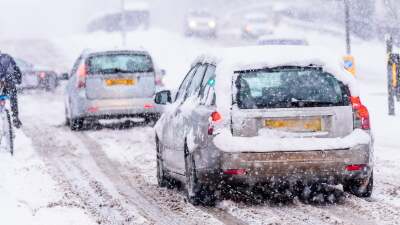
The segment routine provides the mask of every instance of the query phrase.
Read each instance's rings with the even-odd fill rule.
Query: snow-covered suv
[[[343,184],[344,189],[360,197],[371,196],[373,185],[373,140],[370,131],[369,114],[367,108],[361,103],[354,78],[344,70],[342,63],[317,49],[299,46],[268,46],[225,49],[219,49],[212,53],[199,57],[195,62],[175,95],[171,96],[171,90],[157,93],[155,103],[167,105],[164,114],[156,125],[156,130],[158,181],[160,186],[166,186],[169,179],[178,179],[186,184],[188,200],[194,204],[203,203],[212,204],[216,199],[216,190],[243,185],[254,187],[260,185],[272,187],[285,186],[299,188],[316,183]]]

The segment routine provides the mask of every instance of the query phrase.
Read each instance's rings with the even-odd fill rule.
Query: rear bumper
[[[203,182],[211,184],[221,184],[248,185],[267,184],[300,183],[304,184],[317,183],[322,183],[335,184],[344,183],[350,180],[359,180],[368,179],[371,175],[373,164],[372,145],[359,145],[353,148],[336,150],[289,152],[248,153],[244,152],[238,153],[229,153],[220,151],[216,154],[218,159],[211,164],[204,162],[200,152],[197,158],[196,164],[199,165],[198,172],[199,179]],[[345,168],[350,165],[363,165],[362,169],[355,171],[350,171]],[[224,173],[229,170],[240,170],[245,172],[241,174],[231,175]]]
[[[158,119],[164,109],[160,106],[155,104],[152,98],[145,98],[141,99],[122,99],[94,100],[82,99],[78,104],[78,108],[79,113],[74,117],[87,118],[104,119],[127,118],[132,117],[153,118]]]

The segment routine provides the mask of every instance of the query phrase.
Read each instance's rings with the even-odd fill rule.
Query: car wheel
[[[68,116],[68,112],[66,107],[65,109],[65,124],[66,126],[70,126],[70,120]]]
[[[47,81],[46,90],[47,91],[51,92],[55,90],[57,85],[56,83],[56,81],[57,83],[56,78],[53,77],[49,77]]]
[[[365,197],[363,198],[371,197],[373,190],[373,171],[369,179],[365,180],[352,180],[348,182],[344,185],[344,191],[348,192],[358,197]]]
[[[196,173],[196,169],[195,162],[193,156],[189,151],[187,146],[185,143],[185,167],[186,173],[185,171],[186,181],[186,195],[189,203],[196,206],[197,205],[215,206],[216,200],[215,192],[210,190],[210,189],[207,185],[201,184],[198,181]]]
[[[162,154],[161,149],[160,142],[157,136],[156,137],[156,145],[157,163],[157,179],[159,187],[168,187],[168,181],[166,176],[165,171],[163,164]]]
[[[83,118],[73,118],[75,119],[70,119],[70,127],[72,131],[78,131],[82,129],[83,128],[84,120]]]

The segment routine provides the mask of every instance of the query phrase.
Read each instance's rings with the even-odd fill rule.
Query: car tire
[[[156,147],[157,165],[157,176],[158,186],[161,187],[168,187],[169,185],[169,184],[165,171],[163,163],[161,148],[161,144],[157,136],[156,137]]]
[[[195,206],[200,205],[211,206],[215,206],[217,198],[216,199],[215,191],[213,191],[206,185],[199,183],[197,178],[195,162],[193,155],[189,151],[187,145],[185,144],[185,173],[186,180],[185,184],[186,188],[186,194],[188,202]]]
[[[70,126],[70,120],[68,116],[68,112],[66,107],[65,109],[65,124],[66,126]]]
[[[344,191],[348,192],[358,197],[365,198],[371,197],[373,190],[373,173],[372,171],[370,178],[367,180],[351,180],[347,182],[344,186]]]
[[[53,92],[56,88],[57,85],[57,81],[55,77],[49,77],[47,81],[46,90],[46,91],[51,92]]]
[[[71,119],[70,120],[70,129],[73,131],[78,131],[82,130],[84,122],[84,119],[82,118],[73,118]]]

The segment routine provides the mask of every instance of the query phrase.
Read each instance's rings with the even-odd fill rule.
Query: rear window
[[[265,69],[261,70],[237,72],[238,76],[236,83],[237,92],[236,101],[240,109],[284,108],[318,107],[335,106],[344,106],[349,105],[349,98],[350,94],[348,88],[341,82],[332,75],[319,68],[299,67],[278,67],[280,68]]]
[[[94,56],[90,57],[88,61],[89,69],[89,74],[103,74],[124,73],[132,73],[149,72],[153,72],[153,65],[150,56],[143,54],[110,54],[108,55],[102,55]]]

